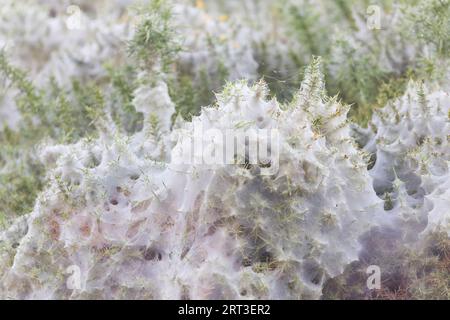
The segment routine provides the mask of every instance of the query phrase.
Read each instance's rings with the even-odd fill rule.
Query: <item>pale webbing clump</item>
[[[333,99],[325,98],[317,64],[311,67],[297,96],[291,104],[284,106],[266,98],[267,90],[263,82],[251,87],[242,82],[231,85],[218,97],[217,106],[208,107],[190,123],[177,123],[177,129],[171,135],[178,142],[167,163],[155,156],[154,145],[146,143],[149,136],[144,130],[128,138],[120,136],[106,123],[101,137],[94,141],[83,140],[74,145],[46,147],[41,155],[50,170],[50,185],[41,195],[28,220],[29,230],[18,246],[12,264],[3,270],[2,295],[17,298],[226,298],[316,298],[320,296],[322,284],[328,277],[340,274],[346,264],[356,259],[360,248],[358,237],[375,225],[382,211],[381,204],[371,187],[372,182],[361,154],[353,145],[346,122],[346,108]],[[184,136],[193,135],[192,126],[198,122],[221,131],[254,128],[280,130],[279,151],[279,170],[272,175],[263,176],[258,165],[219,165],[213,168],[192,164],[178,164],[177,151]],[[74,266],[81,271],[81,287],[74,291],[67,287],[65,271]],[[154,103],[160,99],[161,90],[155,90]]]

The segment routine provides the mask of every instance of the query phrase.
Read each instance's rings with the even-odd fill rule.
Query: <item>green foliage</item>
[[[450,239],[446,233],[434,233],[430,235],[421,249],[412,249],[402,244],[398,237],[394,237],[378,231],[373,231],[369,238],[368,243],[370,249],[364,257],[348,265],[342,274],[327,281],[324,286],[322,299],[331,300],[361,299],[382,300],[442,299],[447,301],[450,297]],[[369,290],[366,285],[367,277],[366,269],[370,265],[378,265],[381,270],[381,288],[376,290]]]
[[[223,63],[219,63],[216,78],[211,80],[207,70],[201,70],[198,75],[199,80],[195,81],[196,75],[184,72],[177,72],[169,82],[169,93],[171,98],[175,104],[177,114],[180,114],[185,120],[190,120],[192,116],[198,115],[202,106],[208,106],[214,103],[215,99],[215,92],[221,91],[226,82],[228,75],[228,71]]]
[[[271,67],[268,61],[270,47],[268,47],[266,43],[260,43],[260,52],[256,59],[258,62],[258,74],[264,79],[268,86],[271,94],[277,98],[277,100],[283,103],[291,101],[293,96],[298,90],[298,85],[301,81],[302,77],[300,72],[297,71],[303,64],[299,59],[298,55],[292,52],[290,55],[297,68],[293,74],[286,75],[279,72],[278,70]],[[275,57],[281,61],[283,57]]]
[[[313,56],[310,64],[306,67],[304,79],[302,83],[302,86],[299,92],[299,98],[301,98],[307,109],[314,106],[317,101],[324,96],[325,92],[325,85],[322,70],[322,59],[319,57],[315,57]]]
[[[386,0],[374,2],[363,0],[353,1],[338,1],[324,4],[326,8],[319,12],[316,5],[308,1],[293,5],[288,1],[283,1],[282,20],[288,31],[286,35],[288,39],[296,39],[300,45],[299,52],[289,54],[299,70],[303,69],[310,62],[301,57],[316,55],[321,55],[324,61],[327,91],[332,95],[338,94],[345,104],[352,105],[349,115],[351,119],[366,127],[374,109],[382,106],[390,99],[395,98],[402,94],[409,79],[419,80],[423,79],[439,81],[445,79],[450,49],[450,0],[398,1]],[[382,68],[383,49],[389,54],[397,54],[394,43],[380,41],[380,30],[371,30],[367,37],[372,38],[376,45],[357,41],[351,37],[358,29],[355,23],[355,16],[365,21],[366,9],[369,5],[379,5],[383,14],[393,14],[394,4],[401,5],[403,17],[394,25],[389,25],[387,32],[399,36],[418,50],[418,54],[395,72]],[[282,77],[275,70],[267,70],[262,54],[260,61],[260,74],[265,76],[271,90],[277,97],[289,99],[293,89],[299,83],[298,72]],[[344,40],[333,41],[331,35],[336,30],[347,36]],[[421,50],[425,46],[431,50],[425,55]],[[339,57],[334,54],[340,52]]]
[[[299,44],[301,44],[302,56],[305,57],[313,55],[318,56],[325,56],[329,51],[331,42],[329,37],[330,33],[325,26],[321,23],[320,14],[317,9],[317,5],[313,2],[305,1],[298,5],[288,1],[283,1],[280,5],[282,12],[282,16],[288,25],[288,32],[290,37],[296,37]],[[308,62],[306,61],[302,61],[304,65]],[[298,59],[301,61],[302,59],[299,55]]]
[[[94,84],[82,84],[78,81],[74,80],[70,88],[66,92],[53,81],[51,86],[53,89],[51,93],[47,98],[49,101],[47,105],[48,106],[44,114],[47,123],[51,123],[51,128],[47,131],[48,136],[58,141],[65,143],[70,143],[75,142],[85,136],[95,134],[96,122],[100,117],[104,116],[104,110],[105,104],[103,96],[99,88]]]
[[[102,92],[97,83],[73,81],[68,88],[62,88],[51,78],[47,87],[38,88],[28,79],[26,73],[10,64],[4,51],[0,51],[0,71],[11,87],[15,87],[19,92],[16,99],[23,121],[19,134],[7,128],[0,132],[1,149],[0,164],[11,163],[10,159],[18,159],[15,169],[10,169],[0,174],[3,189],[0,193],[0,199],[6,199],[8,193],[16,190],[17,199],[10,198],[2,210],[9,212],[24,212],[30,209],[30,202],[42,185],[43,172],[33,155],[35,147],[44,139],[65,143],[77,142],[81,137],[96,135],[96,122],[108,110],[118,127],[131,134],[142,129],[142,114],[136,111],[133,105],[134,92],[137,87],[137,73],[143,69],[153,76],[152,81],[162,76],[168,84],[170,96],[175,104],[177,113],[187,120],[198,113],[201,106],[210,105],[214,100],[214,91],[220,91],[229,76],[224,63],[220,63],[213,80],[208,69],[196,74],[191,74],[182,70],[176,61],[177,55],[182,49],[174,27],[171,7],[166,0],[153,0],[135,10],[140,19],[134,36],[128,44],[128,49],[133,61],[122,66],[106,65],[108,75],[101,85],[108,89],[106,93]],[[325,80],[313,78],[320,72],[308,72],[313,77],[304,83],[309,86],[303,93],[315,95],[303,98],[312,102],[323,89],[334,95],[338,94],[345,104],[351,104],[350,117],[363,126],[367,125],[374,109],[384,106],[388,101],[402,95],[409,79],[430,79],[438,81],[444,77],[450,49],[450,5],[448,0],[400,1],[409,8],[404,10],[405,17],[398,26],[391,26],[394,32],[400,32],[414,45],[418,47],[425,45],[433,48],[436,54],[422,55],[414,59],[397,74],[380,68],[380,49],[364,50],[364,46],[355,46],[347,41],[332,42],[331,31],[341,27],[343,33],[351,34],[357,31],[353,14],[365,15],[364,11],[372,2],[367,0],[341,1],[326,4],[326,10],[319,9],[313,1],[303,1],[299,4],[284,0],[276,6],[276,15],[286,27],[286,38],[300,43],[300,53],[293,49],[288,53],[295,66],[291,74],[282,75],[267,62],[269,48],[265,42],[260,43],[258,72],[267,82],[272,94],[278,97],[280,101],[289,101],[296,90],[306,66],[319,70],[321,61],[317,56],[323,56],[323,68]],[[393,0],[384,0],[374,3],[389,11],[393,8]],[[346,59],[337,60],[331,53],[337,47]],[[10,172],[17,172],[13,183],[7,183],[12,177]],[[322,18],[323,11],[328,15]],[[378,37],[375,29],[373,36]],[[324,82],[327,88],[322,88]]]
[[[219,90],[227,78],[227,71],[223,64],[219,63],[217,79],[209,79],[206,70],[197,75],[185,72],[177,65],[176,58],[178,53],[183,50],[177,35],[177,31],[172,23],[172,9],[168,2],[163,0],[153,0],[148,4],[138,8],[136,10],[141,19],[136,29],[135,35],[128,45],[128,51],[137,63],[138,68],[150,71],[155,80],[162,75],[169,86],[169,94],[175,105],[177,113],[184,118],[189,119],[200,111],[200,107],[211,104],[214,100],[214,90]],[[129,101],[132,94],[129,80],[125,82],[118,78],[117,72],[114,77],[116,88],[122,91],[122,97]],[[141,119],[134,117],[135,123],[132,127],[136,128],[141,126]],[[133,114],[134,110],[129,106],[125,108]]]
[[[105,103],[100,89],[94,84],[82,84],[77,81],[73,81],[71,87],[63,90],[52,78],[46,90],[37,88],[28,80],[25,72],[11,65],[8,61],[4,52],[0,52],[0,73],[9,83],[9,87],[18,89],[16,102],[23,120],[17,129],[13,130],[7,127],[0,131],[0,184],[0,211],[4,221],[8,221],[14,216],[21,215],[27,213],[32,209],[35,199],[45,183],[45,171],[36,156],[36,147],[45,139],[49,139],[59,143],[73,143],[83,137],[96,134],[96,123],[99,118],[104,116],[104,107]]]
[[[31,116],[35,115],[40,116],[44,110],[44,104],[41,91],[40,93],[27,78],[26,73],[19,69],[12,66],[7,59],[5,51],[1,49],[0,54],[0,73],[7,79],[11,81],[13,86],[14,86],[19,90],[21,94],[16,104],[27,121],[31,121]]]

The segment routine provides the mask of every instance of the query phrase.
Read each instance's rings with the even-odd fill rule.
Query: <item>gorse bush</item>
[[[218,1],[77,1],[73,4],[63,1],[6,1],[0,10],[0,208],[0,297],[27,299],[352,299],[449,299],[450,176],[450,126],[449,65],[450,3],[446,0],[406,1],[334,1],[282,0]],[[249,137],[234,140],[229,163],[204,164],[206,150],[216,156],[229,146],[219,138],[231,134],[240,137],[253,131]],[[366,286],[366,267],[377,264],[382,271],[382,288],[374,292]],[[83,275],[75,287],[67,287],[67,269],[76,268]],[[255,158],[254,142],[267,141],[267,157]],[[201,153],[185,154],[192,141],[201,141]],[[276,141],[263,135],[276,132]]]

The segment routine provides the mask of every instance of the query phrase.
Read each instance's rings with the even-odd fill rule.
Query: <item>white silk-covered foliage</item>
[[[393,206],[393,211],[402,218],[401,222],[415,225],[412,231],[412,235],[416,235],[426,227],[427,231],[436,231],[440,229],[449,233],[449,217],[450,199],[448,195],[450,148],[450,93],[439,90],[433,91],[422,85],[410,83],[404,96],[390,103],[374,116],[373,123],[378,131],[367,145],[368,149],[375,149],[376,159],[373,168],[369,171],[374,180],[374,190],[379,194],[387,196],[388,206]]]
[[[393,224],[408,231],[411,226],[425,232],[441,229],[448,232],[448,170],[448,140],[442,134],[448,124],[447,94],[439,92],[422,96],[432,117],[421,111],[420,96],[413,86],[400,101],[399,118],[387,119],[398,124],[399,130],[384,131],[382,119],[375,139],[391,142],[379,143],[375,167],[368,173],[363,155],[353,144],[346,121],[346,108],[335,100],[324,96],[320,75],[311,67],[295,99],[283,107],[275,100],[267,100],[264,82],[251,87],[244,83],[231,84],[218,98],[217,105],[203,109],[200,116],[187,123],[181,121],[171,135],[164,124],[160,130],[173,138],[154,143],[155,135],[145,129],[130,137],[121,136],[105,122],[103,134],[95,141],[83,140],[73,145],[45,146],[41,153],[42,160],[48,166],[50,184],[40,196],[32,213],[27,217],[28,229],[13,251],[2,271],[2,293],[17,298],[187,298],[202,299],[225,298],[318,298],[325,279],[340,274],[348,263],[357,259],[361,245],[357,239],[372,227]],[[274,175],[260,176],[258,166],[223,165],[210,169],[203,166],[176,162],[177,146],[185,137],[193,134],[192,125],[198,123],[224,131],[238,128],[243,121],[250,127],[280,130],[279,169]],[[173,110],[164,83],[144,91],[138,90],[135,101],[146,105],[163,124]],[[396,200],[392,210],[384,211],[382,202],[374,192],[383,185],[394,184]],[[67,290],[65,271],[72,266],[80,267],[82,286],[75,290]],[[408,135],[402,140],[402,128],[425,136],[421,144]],[[418,164],[415,168],[401,164],[407,155]],[[385,176],[391,170],[400,176]],[[158,109],[164,107],[168,114],[159,113]],[[148,118],[150,113],[138,107]],[[408,117],[417,117],[409,124]],[[423,182],[413,179],[422,176]]]

